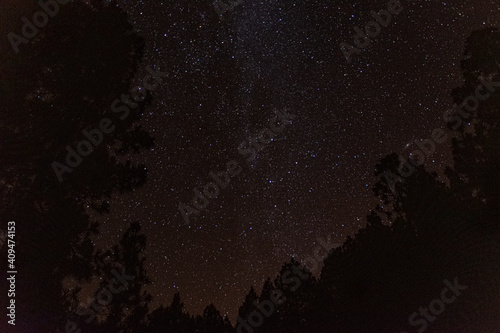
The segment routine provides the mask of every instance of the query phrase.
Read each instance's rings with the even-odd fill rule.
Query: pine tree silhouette
[[[135,34],[124,13],[116,7],[101,8],[97,1],[91,6],[74,1],[63,6],[44,28],[17,54],[2,54],[2,63],[6,66],[0,77],[0,172],[2,176],[0,190],[0,218],[4,221],[16,221],[17,255],[17,289],[25,291],[16,295],[18,317],[15,328],[25,332],[50,332],[63,329],[70,314],[66,307],[76,298],[77,290],[63,290],[63,282],[68,279],[83,282],[97,274],[94,249],[89,238],[98,231],[98,225],[89,218],[85,210],[91,206],[98,213],[107,213],[109,196],[115,191],[126,191],[144,184],[147,173],[144,166],[119,161],[115,156],[122,153],[125,160],[134,152],[149,148],[152,142],[143,131],[133,126],[147,102],[131,112],[127,121],[122,123],[70,173],[63,174],[63,182],[59,182],[51,165],[55,160],[64,163],[67,152],[65,146],[75,147],[78,142],[85,139],[81,131],[96,128],[103,117],[112,118],[110,107],[112,101],[123,93],[128,93],[130,83],[142,54],[142,40]],[[124,148],[117,152],[107,148],[108,144]],[[6,323],[1,320],[0,330],[7,330]],[[6,272],[5,261],[1,261],[0,268]],[[5,306],[5,298],[0,298],[0,305]],[[3,279],[0,285],[3,289],[6,283]]]

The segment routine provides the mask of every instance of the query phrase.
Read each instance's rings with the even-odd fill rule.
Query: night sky
[[[338,44],[343,41],[351,44],[355,26],[363,27],[370,19],[370,9],[387,9],[386,1],[378,1],[369,7],[357,1],[335,1],[285,2],[273,0],[258,2],[245,1],[219,18],[209,0],[202,2],[168,4],[163,1],[120,3],[139,33],[146,40],[145,55],[137,75],[137,83],[145,74],[145,67],[151,66],[169,74],[165,83],[153,92],[153,102],[145,111],[140,124],[156,138],[155,148],[137,158],[149,168],[148,182],[143,188],[112,199],[111,214],[101,218],[101,234],[95,238],[96,246],[105,247],[119,240],[130,222],[139,220],[147,237],[146,267],[153,283],[147,288],[154,297],[152,307],[169,303],[177,290],[191,315],[199,313],[211,302],[234,323],[237,310],[252,284],[259,292],[265,279],[276,275],[284,262],[292,257],[299,259],[312,255],[318,238],[330,235],[332,243],[341,243],[365,224],[365,216],[376,204],[371,188],[376,180],[373,175],[378,160],[392,152],[407,153],[414,148],[413,140],[429,138],[434,128],[443,127],[442,113],[452,105],[450,91],[462,82],[460,67],[465,40],[473,30],[498,25],[498,6],[492,0],[442,1],[401,1],[403,8],[361,54],[354,54],[348,64]],[[191,206],[194,188],[201,188],[211,180],[209,173],[223,171],[230,160],[236,160],[242,169],[199,216],[191,215],[188,227],[178,210],[179,201]],[[248,162],[238,151],[238,146],[267,126],[275,111],[285,110],[295,116],[268,145]],[[451,162],[448,142],[437,146],[436,152],[424,165],[438,171]],[[234,79],[219,78],[219,73],[234,73]]]

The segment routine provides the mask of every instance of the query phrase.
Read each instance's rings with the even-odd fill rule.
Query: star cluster
[[[340,42],[351,42],[355,26],[363,27],[370,19],[370,10],[386,9],[386,1],[367,5],[364,1],[280,1],[244,2],[219,17],[209,0],[186,3],[159,1],[119,2],[146,43],[143,64],[137,76],[149,65],[169,73],[168,82],[154,91],[152,104],[147,108],[140,124],[156,138],[156,147],[136,159],[148,165],[149,177],[145,187],[113,199],[111,214],[102,219],[102,233],[95,239],[97,246],[108,246],[119,239],[130,222],[139,220],[149,241],[146,252],[148,272],[153,282],[149,289],[154,298],[154,306],[170,303],[173,293],[179,290],[189,312],[198,314],[211,302],[234,321],[237,309],[251,285],[259,289],[266,278],[275,276],[284,262],[293,256],[299,259],[311,255],[319,236],[332,235],[332,242],[341,243],[365,224],[365,216],[376,202],[372,193],[375,166],[381,158],[392,152],[402,153],[411,148],[414,140],[428,137],[433,129],[442,125],[441,114],[452,105],[450,90],[461,83],[460,63],[465,40],[472,31],[498,24],[498,4],[486,0],[451,2],[427,1],[401,2],[404,8],[368,47],[348,63],[339,47]],[[234,159],[240,161],[243,169],[199,216],[192,215],[188,227],[177,209],[179,202],[191,203],[194,187],[200,188],[210,180],[209,173],[224,170],[227,162]],[[247,164],[238,151],[238,146],[265,126],[275,111],[285,109],[297,117]],[[439,171],[450,162],[449,148],[443,143],[426,164],[429,169]]]

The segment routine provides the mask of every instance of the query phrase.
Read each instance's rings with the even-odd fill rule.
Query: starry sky
[[[365,224],[365,215],[377,204],[372,192],[375,166],[381,158],[392,152],[403,153],[412,149],[414,140],[428,138],[435,127],[444,127],[441,114],[452,105],[450,91],[462,82],[460,66],[465,40],[473,30],[498,25],[498,5],[493,0],[431,1],[402,1],[403,10],[372,41],[370,46],[347,62],[339,46],[340,42],[352,43],[355,26],[363,27],[371,19],[369,10],[387,9],[386,1],[244,1],[219,17],[209,0],[171,2],[157,1],[118,2],[146,43],[144,58],[136,77],[139,84],[148,65],[169,73],[166,82],[153,92],[153,102],[145,111],[140,124],[156,138],[155,148],[135,158],[148,165],[149,181],[142,189],[112,198],[111,214],[100,218],[102,232],[93,240],[98,248],[119,240],[130,222],[139,220],[148,239],[146,267],[153,283],[147,288],[153,296],[153,307],[169,304],[174,293],[179,291],[188,311],[197,315],[211,302],[234,323],[238,307],[252,284],[259,292],[266,277],[275,277],[284,262],[293,256],[299,259],[312,255],[319,237],[331,236],[332,242],[341,243]],[[211,180],[208,173],[222,171],[230,160],[236,160],[242,169],[199,216],[192,215],[187,226],[178,210],[179,201],[191,205],[194,188],[201,188]],[[296,117],[269,144],[248,162],[238,151],[238,146],[267,126],[275,111],[285,109]],[[439,171],[450,162],[450,150],[445,143],[437,146],[436,152],[425,164],[429,169]]]

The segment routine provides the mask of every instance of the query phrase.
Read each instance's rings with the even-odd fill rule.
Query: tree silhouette
[[[499,186],[500,138],[498,109],[500,93],[495,90],[487,100],[481,102],[477,110],[457,126],[448,127],[457,131],[452,143],[454,165],[447,168],[445,181],[435,173],[429,172],[412,157],[403,161],[395,154],[385,157],[376,168],[375,176],[379,179],[373,189],[379,203],[367,217],[367,225],[353,237],[348,237],[343,246],[332,250],[325,259],[320,278],[317,283],[293,260],[285,264],[273,284],[266,280],[259,302],[267,299],[273,287],[283,291],[286,301],[259,327],[254,332],[384,332],[426,330],[434,332],[496,332],[500,327],[500,279]],[[453,90],[454,101],[458,104],[474,93],[478,85],[490,82],[484,89],[497,88],[499,78],[500,33],[494,29],[486,29],[472,34],[468,40],[462,65],[465,81],[464,85]],[[430,321],[416,322],[419,310],[439,298],[445,281],[461,281],[467,288],[446,311]],[[250,303],[258,304],[253,288],[240,309],[240,316],[249,315],[255,308]]]
[[[127,92],[142,55],[142,41],[133,31],[124,14],[116,6],[105,7],[97,0],[88,4],[70,3],[16,56],[2,56],[5,64],[0,77],[0,152],[1,192],[0,219],[17,222],[17,265],[21,267],[17,283],[17,327],[24,332],[61,332],[69,319],[77,322],[81,328],[92,332],[168,332],[231,333],[239,330],[210,303],[200,315],[192,316],[186,312],[179,293],[174,294],[170,304],[150,311],[151,296],[144,289],[150,282],[145,267],[144,252],[147,242],[138,222],[132,223],[117,245],[108,250],[96,250],[90,238],[98,232],[98,225],[89,217],[88,208],[95,214],[108,213],[113,192],[129,191],[145,183],[147,172],[144,166],[123,160],[151,146],[154,140],[136,124],[150,97],[131,110],[127,119],[120,119],[109,109],[114,100]],[[428,332],[496,332],[500,327],[500,166],[499,79],[500,33],[495,28],[473,32],[467,41],[462,68],[465,83],[451,92],[457,106],[475,93],[478,86],[489,95],[471,112],[451,115],[453,165],[447,168],[444,177],[428,171],[413,158],[402,162],[395,153],[383,158],[376,167],[374,193],[379,203],[366,217],[367,224],[341,246],[329,251],[319,277],[314,277],[308,269],[293,258],[282,266],[276,278],[265,280],[260,296],[252,286],[238,311],[236,326],[242,322],[260,322],[252,330],[257,333],[280,332],[362,333],[414,331],[418,325],[409,318],[442,295],[443,281],[458,281],[466,287],[439,316],[424,323]],[[227,87],[233,81],[237,66],[229,55],[230,45],[219,46],[224,50],[215,57],[230,64],[212,76],[204,77],[183,60],[192,51],[186,49],[175,55],[176,69],[190,74],[176,80],[212,82],[217,95],[206,104],[215,111],[223,99],[234,104],[237,99]],[[66,159],[66,146],[74,147],[83,139],[81,130],[92,130],[104,118],[110,117],[116,126],[71,173],[65,173],[61,183],[50,165]],[[92,294],[97,303],[89,309],[77,307],[85,294],[80,287],[64,288],[69,279],[74,284],[91,283],[95,288]],[[195,94],[186,105],[195,109],[211,91],[210,84],[193,87]],[[172,105],[178,105],[186,92],[181,91],[185,85],[172,82]],[[179,27],[184,33],[200,37],[198,30]],[[186,5],[187,13],[195,9],[194,4]],[[263,93],[256,101],[265,101],[268,96]],[[281,301],[274,302],[275,292],[279,292]],[[199,46],[203,39],[192,38]],[[1,260],[0,269],[8,271]],[[114,277],[112,284],[105,277]],[[2,297],[0,305],[7,307]]]
[[[149,316],[147,332],[156,333],[164,332],[166,331],[175,333],[186,332],[194,329],[195,323],[187,313],[184,313],[184,305],[180,299],[180,293],[175,293],[171,304],[169,307],[165,308],[161,306],[153,311]]]
[[[98,270],[90,237],[97,232],[97,224],[90,220],[85,209],[92,207],[98,214],[107,212],[109,198],[113,191],[126,191],[144,184],[147,173],[144,165],[137,165],[117,159],[121,153],[126,160],[130,153],[149,148],[153,141],[140,128],[133,125],[146,105],[147,100],[134,110],[125,121],[119,122],[109,109],[113,100],[128,92],[130,83],[142,54],[142,40],[135,34],[124,13],[116,7],[103,8],[100,1],[92,1],[87,4],[73,2],[61,7],[59,13],[17,54],[2,54],[3,69],[0,78],[0,128],[0,172],[2,176],[0,190],[0,216],[3,221],[16,221],[17,265],[23,268],[18,275],[17,288],[24,291],[16,295],[18,319],[16,328],[28,332],[47,332],[64,328],[67,318],[65,307],[75,296],[76,290],[62,292],[64,279],[89,280]],[[116,130],[103,138],[103,142],[92,151],[73,172],[64,174],[60,184],[51,165],[55,160],[64,163],[67,152],[65,146],[76,147],[77,143],[85,139],[81,131],[98,127],[101,119],[108,117],[117,123]],[[7,270],[3,260],[0,268]]]

